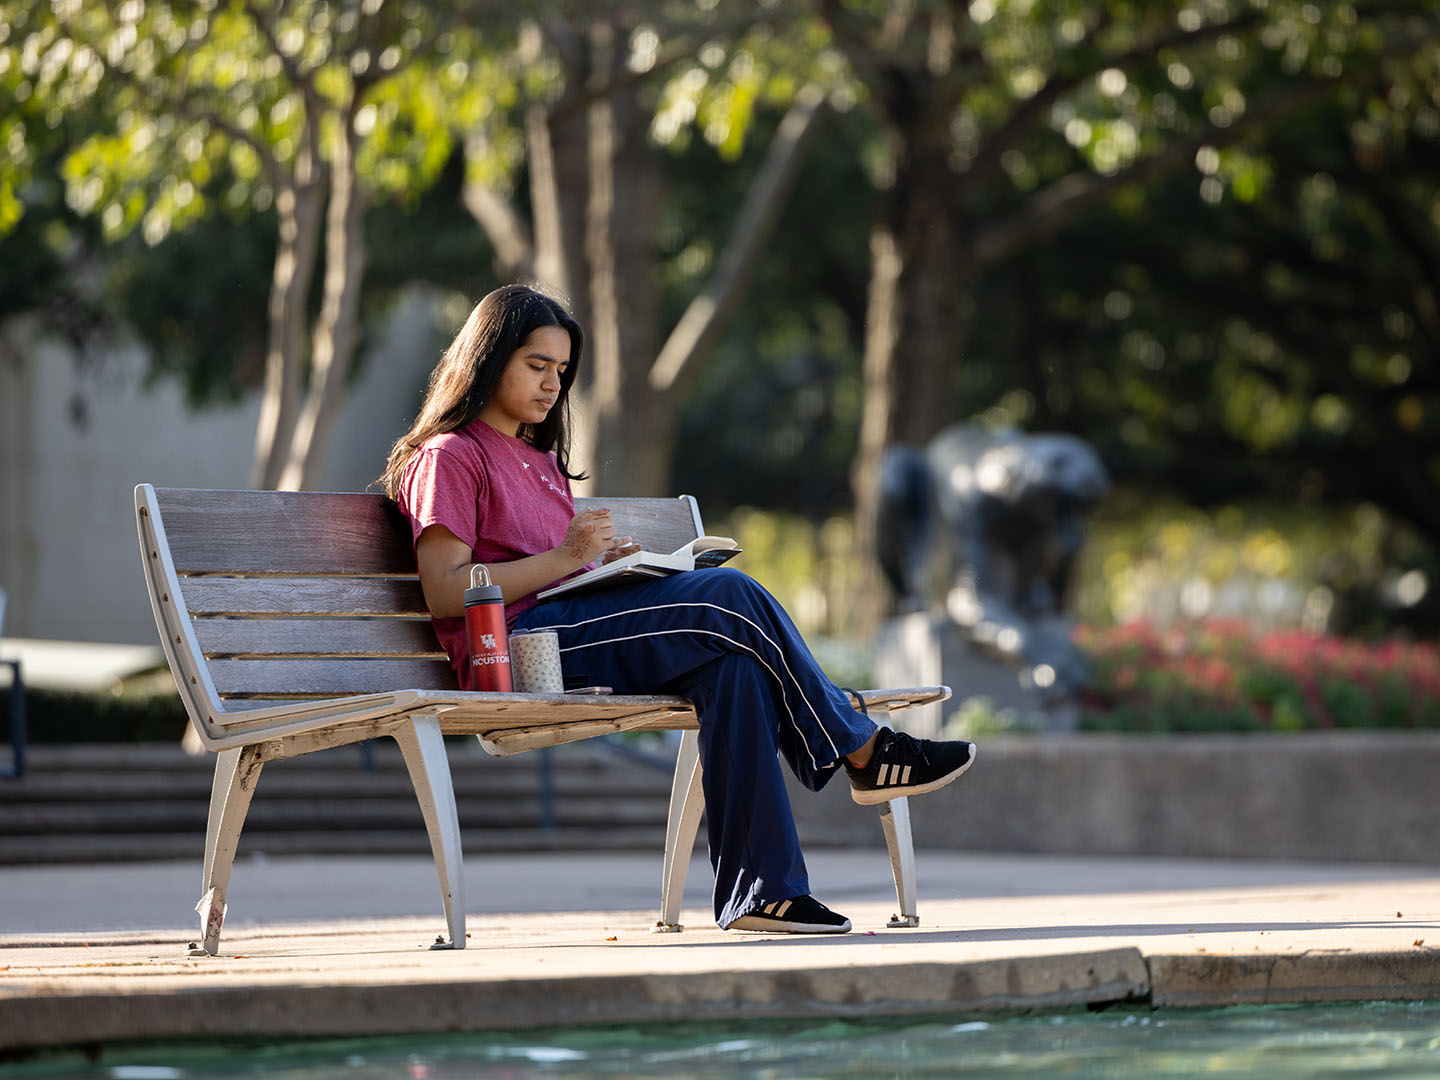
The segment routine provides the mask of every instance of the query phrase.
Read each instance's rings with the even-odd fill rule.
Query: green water
[[[1118,1077],[1197,1076],[1278,1080],[1342,1077],[1440,1078],[1440,1005],[1439,1001],[1191,1010],[1114,1009],[1099,1013],[1076,1011],[1042,1016],[975,1014],[945,1018],[617,1027],[443,1036],[417,1036],[259,1044],[172,1045],[111,1049],[93,1061],[73,1052],[0,1067],[0,1077],[177,1080],[204,1077],[312,1080],[333,1077],[385,1080],[525,1080],[544,1077],[666,1078],[999,1077]]]

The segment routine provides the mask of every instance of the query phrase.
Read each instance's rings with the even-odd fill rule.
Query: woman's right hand
[[[574,516],[558,549],[583,566],[593,562],[602,555],[616,546],[615,528],[609,508],[583,510]]]

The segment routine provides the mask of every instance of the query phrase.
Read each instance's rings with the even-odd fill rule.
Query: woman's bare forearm
[[[484,563],[489,572],[492,583],[500,587],[505,604],[510,604],[563,578],[586,565],[558,548],[512,561]],[[447,568],[420,574],[427,607],[435,617],[458,617],[464,613],[464,590],[469,587],[472,567],[476,564],[466,559]]]
[[[629,537],[616,538],[609,509],[584,510],[573,518],[562,542],[554,549],[515,560],[486,563],[493,584],[500,586],[505,604],[510,604],[579,570],[599,558],[612,558],[612,553],[629,545]],[[462,616],[473,563],[471,547],[440,524],[425,527],[416,546],[417,567],[427,605],[433,616],[442,618]]]

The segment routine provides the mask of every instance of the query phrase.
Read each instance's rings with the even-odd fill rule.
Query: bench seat
[[[217,754],[206,841],[200,912],[204,954],[217,953],[234,853],[260,770],[269,761],[385,736],[397,739],[416,791],[436,860],[449,936],[443,947],[465,947],[459,827],[443,737],[474,734],[489,754],[506,755],[624,731],[680,730],[663,865],[659,930],[677,930],[680,898],[703,807],[695,711],[685,698],[660,695],[564,695],[461,692],[430,626],[405,522],[387,501],[373,494],[160,489],[144,483],[135,489],[137,520],[147,587],[165,653],[200,745]],[[590,499],[577,503],[611,507],[617,530],[654,550],[673,550],[704,532],[694,499]],[[916,925],[913,854],[906,801],[898,798],[879,807],[895,878],[899,910],[890,925]],[[857,701],[881,723],[890,711],[946,699],[946,687],[861,691]]]

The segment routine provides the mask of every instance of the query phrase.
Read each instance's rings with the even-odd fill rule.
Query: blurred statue
[[[1094,450],[1078,437],[1062,434],[1026,434],[1011,430],[997,432],[963,422],[945,429],[924,449],[891,447],[883,464],[878,548],[882,567],[893,590],[896,614],[930,612],[938,625],[955,627],[965,648],[1003,662],[1042,706],[1074,695],[1089,679],[1089,663],[1070,640],[1071,621],[1066,613],[1074,563],[1083,546],[1085,519],[1109,489],[1109,476]],[[967,689],[957,677],[957,699]]]

